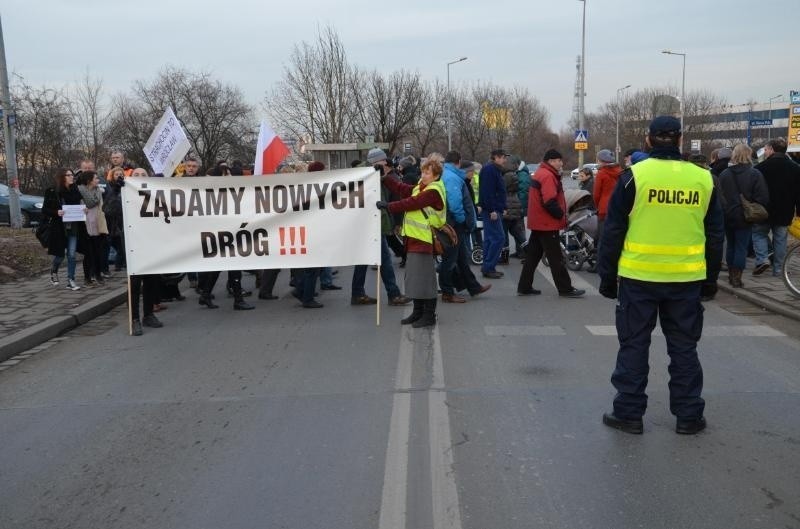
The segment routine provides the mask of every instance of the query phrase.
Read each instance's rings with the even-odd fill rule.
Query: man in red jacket
[[[543,162],[532,176],[528,199],[528,226],[531,230],[529,241],[526,247],[526,256],[518,283],[517,294],[521,296],[542,294],[540,290],[532,288],[534,273],[543,255],[547,256],[554,282],[560,296],[575,298],[583,296],[584,290],[574,288],[564,262],[559,241],[559,230],[567,227],[566,213],[567,209],[560,174],[563,165],[562,154],[551,148],[544,155]]]
[[[595,177],[595,182],[593,190],[593,198],[598,211],[598,220],[597,241],[601,240],[603,226],[606,216],[609,201],[612,193],[622,171],[619,165],[615,162],[613,153],[609,149],[604,149],[598,152],[597,161],[599,168]]]

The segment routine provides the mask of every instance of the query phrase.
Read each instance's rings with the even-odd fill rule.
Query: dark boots
[[[733,288],[743,288],[742,276],[743,270],[735,268],[729,268],[729,282]]]
[[[234,298],[234,304],[233,306],[234,310],[252,310],[256,308],[243,300],[244,294],[241,284],[240,280],[236,279],[230,281],[230,289],[232,294]]]
[[[407,317],[401,320],[401,324],[405,325],[414,323],[421,318],[423,314],[424,300],[420,299],[413,299],[413,310],[411,314]]]
[[[418,300],[414,300],[415,302],[421,301],[423,305],[421,317],[412,323],[412,327],[417,328],[433,326],[436,324],[436,314],[437,298],[431,298],[433,299]]]
[[[508,265],[509,263],[510,248],[508,247],[504,247],[501,251],[500,256],[498,262],[498,264]]]

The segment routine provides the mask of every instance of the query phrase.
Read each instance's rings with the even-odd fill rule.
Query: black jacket
[[[598,274],[602,281],[615,281],[618,274],[618,265],[627,231],[629,215],[633,208],[636,192],[632,170],[626,169],[621,175],[612,193],[608,206],[599,252]],[[716,282],[721,264],[724,236],[724,220],[716,189],[711,194],[709,206],[704,219],[706,240],[705,253],[707,275],[705,281]],[[681,160],[678,148],[673,149],[653,149],[650,154],[651,158]]]
[[[719,175],[720,201],[723,208],[725,219],[725,227],[731,229],[741,229],[750,226],[745,220],[740,198],[740,193],[750,201],[754,201],[766,207],[769,207],[770,197],[763,175],[749,164],[737,164],[727,168]]]
[[[800,166],[787,157],[784,153],[776,153],[754,167],[763,174],[769,191],[770,200],[767,209],[769,213],[769,223],[773,225],[784,226],[790,225],[794,216],[800,208]]]

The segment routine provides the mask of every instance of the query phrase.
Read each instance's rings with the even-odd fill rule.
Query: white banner
[[[380,198],[380,177],[371,167],[345,170],[241,177],[127,178],[122,192],[127,268],[129,275],[212,271],[295,268],[380,264],[381,248],[380,212],[374,205]]]
[[[171,177],[174,171],[192,147],[172,108],[167,108],[144,147],[144,152],[152,167],[155,174],[162,174],[167,177]]]

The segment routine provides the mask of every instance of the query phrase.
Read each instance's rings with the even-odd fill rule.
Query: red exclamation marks
[[[299,227],[300,233],[300,246],[301,244],[300,252],[301,254],[305,254],[307,253],[306,242],[306,227],[304,226]]]
[[[285,239],[285,228],[283,227],[279,227],[280,248],[280,252],[281,256],[286,254]]]
[[[295,242],[296,228],[294,227],[290,227],[289,229],[290,245],[290,253],[291,255],[295,255],[297,253],[297,249],[295,247]]]

